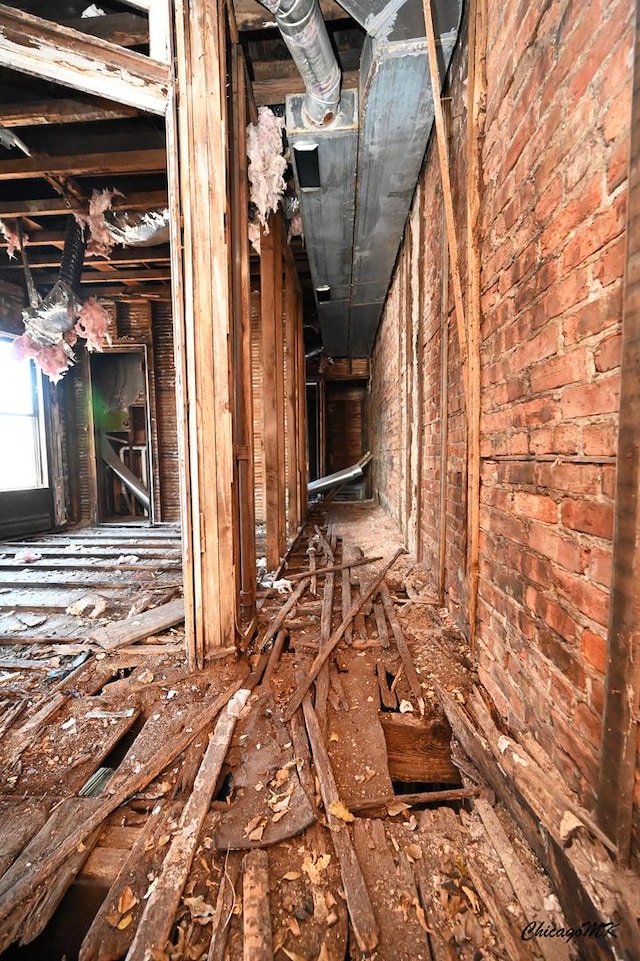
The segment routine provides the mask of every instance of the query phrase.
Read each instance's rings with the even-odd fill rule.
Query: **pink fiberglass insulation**
[[[286,169],[286,161],[283,155],[282,132],[285,120],[276,116],[268,106],[259,107],[257,124],[249,124],[247,130],[247,153],[249,160],[248,174],[250,183],[250,198],[257,208],[257,217],[265,232],[268,233],[267,221],[271,212],[276,210],[286,186],[283,175]]]
[[[86,249],[86,253],[92,255],[99,255],[108,258],[116,242],[109,229],[104,217],[105,211],[110,210],[114,196],[124,196],[117,190],[113,189],[93,190],[89,205],[88,214],[74,212],[75,219],[83,227],[88,227],[90,236]]]
[[[108,330],[110,318],[108,311],[99,303],[95,297],[91,297],[83,305],[78,315],[77,322],[74,329],[77,335],[87,339],[87,346],[90,351],[102,351],[105,339],[111,347],[112,341]]]
[[[50,379],[53,383],[57,383],[69,368],[69,360],[61,346],[55,345],[44,348],[33,341],[26,333],[14,340],[13,347],[13,353],[16,358],[22,360],[32,358],[36,364]]]
[[[0,229],[8,244],[7,253],[9,259],[13,259],[16,251],[21,250],[21,247],[17,224],[16,220],[0,220]],[[23,233],[23,242],[27,242],[29,238]]]

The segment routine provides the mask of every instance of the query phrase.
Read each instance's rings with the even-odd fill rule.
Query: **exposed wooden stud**
[[[246,89],[246,64],[241,48],[233,43],[231,50],[232,97],[231,108],[232,153],[230,167],[231,210],[233,339],[235,412],[234,417],[235,475],[236,487],[234,500],[239,534],[238,588],[240,615],[250,619],[255,613],[256,586],[255,567],[256,551],[255,520],[253,405],[251,353],[251,322],[248,225],[247,221],[248,189],[246,140],[247,114]]]
[[[308,476],[307,449],[306,375],[306,366],[303,324],[303,299],[300,292],[297,299],[296,344],[297,361],[296,400],[297,452],[298,488],[298,502],[300,510],[299,524],[301,524],[306,520],[308,496],[307,492]]]
[[[261,309],[263,372],[265,502],[266,524],[266,549],[267,565],[269,569],[277,568],[286,547],[285,521],[284,406],[282,278],[282,218],[277,214],[271,218],[269,235],[263,234],[261,240]]]
[[[423,0],[423,6],[426,30],[429,65],[433,99],[437,146],[440,165],[441,180],[447,229],[447,236],[453,283],[455,308],[465,396],[468,404],[467,349],[467,338],[464,307],[460,274],[457,238],[456,234],[448,150],[441,98],[441,87],[439,74],[434,26],[430,0]]]
[[[126,50],[109,42],[25,13],[0,3],[0,63],[12,69],[153,113],[163,115],[166,109],[170,79],[168,67],[138,53]]]
[[[447,489],[448,481],[449,405],[449,257],[445,234],[446,229],[443,221],[442,228],[442,258],[441,279],[442,287],[440,329],[440,400],[439,410],[440,430],[440,470],[438,496],[439,519],[438,530],[438,557],[437,580],[438,598],[440,605],[444,605],[445,599],[447,553]]]
[[[297,338],[298,311],[297,307],[299,292],[295,267],[289,246],[287,247],[285,265],[285,329],[284,333],[285,365],[286,461],[287,515],[287,533],[289,538],[294,537],[301,522],[301,506],[299,502],[298,463],[298,432],[296,398],[298,363]]]
[[[640,26],[636,21],[635,34],[629,185],[627,207],[627,258],[623,302],[620,401],[613,551],[613,574],[609,612],[608,645],[597,808],[599,824],[617,846],[620,860],[626,864],[630,857],[640,704],[640,597],[638,590],[640,575],[640,438],[638,432],[640,412]]]
[[[484,137],[484,120],[486,108],[486,65],[487,19],[486,0],[472,0],[469,9],[467,135],[467,254],[468,299],[467,304],[468,388],[467,421],[468,440],[467,463],[467,597],[469,638],[472,658],[475,658],[477,623],[479,573],[480,505],[481,454],[480,445],[481,395],[481,240],[480,236],[482,171],[481,162]]]
[[[192,663],[203,666],[208,652],[234,643],[236,611],[234,528],[232,522],[233,443],[231,418],[232,401],[229,371],[230,321],[225,220],[227,214],[224,128],[224,93],[220,81],[220,64],[225,55],[218,33],[219,4],[198,0],[187,7],[182,0],[177,0],[175,9],[177,78],[179,101],[180,186],[183,214],[183,300],[184,322],[177,331],[185,346],[185,407],[188,412],[188,439],[184,445],[189,465],[190,499],[184,509],[190,513],[189,532],[194,571],[186,570],[185,599],[190,593],[189,608],[195,612],[189,650]]]

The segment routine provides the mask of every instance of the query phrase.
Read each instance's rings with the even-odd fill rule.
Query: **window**
[[[47,486],[46,465],[43,438],[41,408],[39,401],[41,394],[41,378],[32,361],[18,360],[12,356],[12,339],[5,336],[0,336],[0,491],[32,489]]]

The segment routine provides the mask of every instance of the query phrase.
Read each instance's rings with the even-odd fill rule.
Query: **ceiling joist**
[[[40,156],[29,158],[24,157],[0,162],[0,180],[32,179],[49,174],[57,174],[64,177],[75,176],[96,176],[112,174],[160,172],[166,170],[166,160],[165,149],[160,149],[125,151],[110,153],[88,154],[83,156]]]
[[[164,115],[166,108],[170,78],[168,66],[99,38],[92,37],[73,29],[15,10],[5,4],[0,4],[0,64],[18,71],[156,114]]]
[[[59,216],[71,213],[72,209],[69,203],[62,197],[40,200],[0,201],[0,218]],[[115,196],[112,200],[112,210],[143,210],[163,207],[167,206],[167,193],[163,190],[137,192],[121,197]]]
[[[140,115],[139,109],[122,104],[117,104],[104,100],[83,100],[70,99],[64,100],[39,101],[10,104],[0,104],[0,125],[8,128],[34,126],[126,119]]]
[[[113,271],[112,273],[88,271],[84,271],[81,276],[81,285],[96,283],[103,285],[116,284],[124,282],[170,281],[170,266],[147,269],[137,269]],[[47,286],[55,284],[58,279],[58,271],[48,273],[39,273],[35,279],[38,286]]]
[[[170,262],[170,250],[168,245],[146,248],[138,247],[114,248],[108,259],[93,260],[90,256],[85,259],[85,266],[100,269],[112,267],[124,264],[135,264],[153,262],[158,264]],[[43,252],[32,253],[26,252],[31,269],[46,268],[57,268],[60,263],[60,255],[59,251],[49,253]],[[2,265],[7,270],[16,270],[22,268],[22,264],[16,259]]]
[[[64,21],[62,25],[115,44],[124,47],[146,46],[149,42],[149,24],[147,18],[134,14],[110,14],[101,16],[83,18]]]
[[[276,27],[275,20],[270,14],[268,10],[255,0],[234,0],[233,5],[235,13],[235,18],[238,30],[243,31],[261,30]],[[328,21],[350,19],[345,10],[334,0],[319,0],[324,19]]]

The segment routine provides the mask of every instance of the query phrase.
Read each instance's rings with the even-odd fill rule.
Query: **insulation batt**
[[[89,203],[89,211],[87,215],[74,211],[74,216],[77,222],[84,228],[88,227],[91,236],[86,248],[86,254],[109,257],[116,241],[112,235],[104,216],[105,212],[111,209],[112,201],[115,196],[124,196],[121,192],[115,189],[106,189],[100,190],[94,190]]]
[[[257,124],[249,124],[247,128],[247,153],[249,161],[248,173],[250,184],[250,199],[256,206],[258,219],[265,232],[268,233],[267,221],[271,212],[276,210],[286,186],[283,175],[286,169],[287,163],[283,155],[282,132],[285,120],[276,116],[268,106],[259,107]]]
[[[9,259],[15,258],[15,252],[21,249],[16,220],[0,220],[0,229],[8,244],[7,253]],[[28,242],[29,237],[23,233],[23,241]]]
[[[91,297],[84,304],[79,312],[77,322],[74,329],[77,335],[87,339],[87,346],[90,351],[102,352],[104,339],[111,347],[112,341],[108,329],[110,317],[108,311],[99,303],[95,297]]]
[[[26,333],[14,340],[12,351],[13,355],[18,359],[22,360],[32,358],[36,364],[50,379],[53,383],[57,383],[69,368],[69,360],[62,347],[55,345],[47,347],[42,347],[33,341]]]

